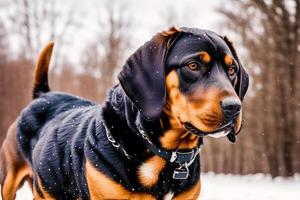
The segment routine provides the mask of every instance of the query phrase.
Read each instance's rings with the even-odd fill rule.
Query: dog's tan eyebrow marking
[[[229,67],[233,64],[233,60],[231,56],[228,54],[227,53],[224,57],[224,61],[225,65]]]
[[[200,51],[199,54],[199,56],[201,60],[204,64],[208,64],[211,60],[211,56],[205,51]]]

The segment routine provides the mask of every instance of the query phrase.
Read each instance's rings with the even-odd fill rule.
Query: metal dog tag
[[[187,167],[186,166],[182,166],[180,167],[175,169],[173,173],[173,179],[187,179],[189,175],[189,171]]]

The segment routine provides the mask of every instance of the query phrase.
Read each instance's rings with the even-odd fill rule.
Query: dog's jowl
[[[232,44],[228,39],[210,31],[192,28],[172,28],[157,34],[128,58],[118,77],[119,83],[111,89],[103,105],[64,93],[50,91],[47,73],[53,47],[53,42],[45,47],[41,54],[35,70],[33,96],[33,100],[22,112],[11,126],[1,151],[1,195],[4,200],[14,199],[17,190],[25,180],[30,182],[35,199],[197,199],[200,192],[200,149],[206,136],[218,137],[227,136],[230,142],[234,142],[241,128],[242,110],[242,101],[248,87],[248,76],[242,65]]]

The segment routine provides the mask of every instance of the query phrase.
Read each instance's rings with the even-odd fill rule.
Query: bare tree
[[[5,75],[5,69],[7,65],[8,60],[8,48],[6,31],[0,17],[0,86],[1,84],[0,91],[0,95],[5,98],[0,98],[0,123],[0,146],[5,136],[4,131],[5,133],[5,128],[3,128],[7,126],[6,116],[4,114],[6,110],[5,111],[5,107],[7,106],[7,100],[4,95],[5,94],[5,90],[4,86],[6,85],[5,80],[6,80]]]
[[[269,172],[274,176],[282,175],[287,176],[292,175],[300,169],[299,158],[296,154],[299,149],[299,109],[299,80],[300,73],[299,66],[299,50],[300,18],[300,2],[296,0],[287,1],[281,0],[263,1],[265,0],[250,0],[242,1],[232,0],[231,8],[220,8],[219,10],[226,18],[228,30],[234,31],[239,36],[243,46],[247,49],[247,53],[248,63],[257,67],[259,73],[252,73],[254,95],[247,103],[247,108],[246,112],[251,112],[246,116],[249,123],[244,132],[248,140],[251,141],[251,150],[255,154],[245,159],[256,162],[255,167],[255,171],[264,171]],[[237,151],[241,150],[241,144],[237,149]],[[238,159],[236,156],[231,159]],[[232,5],[236,8],[232,10]],[[260,162],[255,161],[260,158]]]
[[[16,118],[20,112],[31,99],[33,62],[37,57],[43,43],[50,40],[56,40],[56,59],[60,53],[61,48],[59,46],[66,41],[65,35],[68,30],[76,25],[73,19],[73,8],[66,9],[59,5],[57,0],[44,1],[32,0],[11,0],[13,1],[1,2],[0,12],[5,13],[3,16],[7,20],[4,27],[1,17],[0,24],[0,93],[3,97],[0,102],[0,110],[1,114],[0,127],[0,143],[1,143],[8,127]],[[16,39],[21,50],[17,56],[8,56],[10,42],[12,39]]]
[[[43,1],[35,0],[14,0],[10,2],[5,6],[14,12],[9,13],[9,19],[13,25],[10,31],[16,35],[21,40],[20,45],[22,50],[20,53],[27,59],[31,60],[35,60],[38,54],[44,43],[55,39],[56,47],[55,56],[57,61],[60,56],[63,45],[67,39],[66,36],[68,36],[67,32],[73,27],[78,27],[79,23],[75,21],[74,16],[74,8],[72,4],[68,9],[64,7],[56,0]]]
[[[85,53],[82,54],[87,56],[82,58],[82,62],[86,70],[91,72],[95,74],[99,73],[99,88],[101,100],[105,97],[108,90],[112,85],[115,78],[114,76],[116,71],[121,65],[124,60],[124,56],[127,50],[130,45],[130,39],[129,35],[131,23],[126,12],[126,5],[117,1],[106,1],[105,12],[101,13],[100,19],[101,19],[98,23],[101,31],[96,41],[88,45],[85,49]]]
[[[8,58],[9,47],[7,35],[4,25],[0,17],[0,66],[4,65],[7,62]]]

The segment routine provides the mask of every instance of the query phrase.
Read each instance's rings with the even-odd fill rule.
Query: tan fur
[[[0,162],[1,174],[4,178],[1,183],[1,195],[3,200],[11,200],[15,199],[16,193],[19,188],[23,185],[24,181],[29,180],[30,185],[32,185],[32,178],[31,180],[32,173],[31,169],[27,163],[26,163],[18,149],[18,146],[16,140],[16,132],[17,120],[9,128],[7,134],[6,139],[5,139],[1,148],[1,154]]]
[[[229,67],[233,64],[233,60],[232,57],[228,54],[227,53],[224,57],[224,63],[227,64],[225,65]]]
[[[117,183],[98,170],[88,161],[86,163],[86,174],[87,182],[91,200],[112,199],[131,199],[156,200],[154,199],[156,198],[149,194],[143,193],[136,193],[128,191],[128,190],[119,183]]]
[[[44,199],[51,200],[55,200],[55,198],[54,198],[46,191],[45,190],[41,183],[40,179],[38,178],[37,177],[38,187],[39,191],[43,194],[42,195],[41,197],[38,192],[37,192],[35,188],[34,189],[33,191],[34,197],[35,200],[40,200]]]
[[[161,172],[164,168],[166,164],[166,161],[162,158],[156,155],[155,155],[143,163],[139,168],[137,174],[138,174],[138,178],[141,184],[146,187],[151,187],[157,184],[158,180],[159,180],[159,176]]]
[[[223,112],[220,106],[220,102],[226,97],[231,96],[239,97],[233,92],[229,92],[225,90],[220,90],[216,88],[203,89],[199,88],[191,94],[187,95],[182,94],[179,88],[179,79],[174,69],[168,74],[166,78],[167,98],[166,105],[164,108],[164,112],[168,115],[171,128],[163,134],[164,135],[159,139],[163,147],[168,149],[181,148],[192,148],[196,147],[199,138],[192,134],[187,133],[182,124],[182,123],[187,122],[191,123],[200,130],[207,132],[212,131],[221,126],[223,119]],[[239,130],[241,125],[241,113],[236,120],[237,131]]]
[[[160,34],[166,37],[169,37],[174,34],[181,31],[180,28],[173,26],[168,29],[161,32]]]
[[[176,72],[172,70],[166,78],[166,84],[168,93],[167,98],[168,109],[164,109],[172,121],[171,125],[175,126],[174,128],[183,128],[181,123],[186,122],[190,122],[199,129],[203,131],[212,131],[220,126],[221,121],[222,123],[223,117],[222,111],[219,102],[224,95],[217,89],[212,88],[210,89],[202,90],[200,88],[192,94],[188,96],[183,95],[179,89],[179,81]]]
[[[223,117],[219,102],[226,96],[235,95],[213,88],[204,90],[200,88],[190,95],[183,95],[179,89],[179,80],[174,70],[166,76],[167,100],[163,111],[168,115],[171,128],[162,135],[159,139],[163,147],[167,149],[187,149],[196,147],[199,137],[187,132],[183,127],[181,123],[186,122],[190,122],[199,129],[203,131],[212,131],[220,126]],[[3,200],[9,200],[14,199],[17,190],[25,180],[30,180],[32,186],[32,172],[30,168],[23,159],[17,147],[16,138],[16,121],[10,128],[6,139],[1,150],[1,172],[5,172],[5,178],[1,184],[2,188],[2,196]],[[91,199],[143,199],[148,200],[156,199],[152,195],[145,193],[138,193],[129,191],[120,183],[116,182],[97,169],[87,160],[86,163],[86,178]],[[156,185],[160,175],[166,164],[165,160],[155,155],[144,162],[138,169],[137,173],[139,182],[145,187],[152,187]],[[35,87],[41,84],[43,76],[47,73],[54,43],[49,43],[43,50],[39,58],[34,75],[34,83]],[[181,200],[197,199],[201,186],[200,181],[188,190],[174,197],[175,200]],[[38,188],[43,193],[42,198],[34,188],[34,199],[54,199],[43,187],[38,178]],[[209,63],[211,59],[210,55],[206,52],[198,52],[203,63]],[[170,29],[160,34],[168,37],[181,30],[171,26]],[[224,61],[228,67],[232,64],[233,60],[226,55]],[[241,126],[241,113],[235,122],[238,131]]]
[[[1,178],[0,182],[1,184],[1,193],[3,200],[15,199],[16,191],[22,186],[24,181],[27,180],[29,181],[31,188],[32,186],[32,171],[29,165],[25,161],[22,156],[18,148],[16,137],[16,131],[17,121],[15,121],[10,127],[7,132],[7,136],[2,146],[0,154],[1,154],[0,160]],[[50,42],[42,51],[39,57],[34,73],[34,92],[36,92],[36,88],[42,83],[47,76],[48,68],[54,44],[53,42]]]
[[[182,128],[181,121],[180,117],[184,118],[188,120],[189,116],[185,115],[189,113],[185,112],[182,112],[187,106],[188,103],[186,98],[179,90],[179,82],[175,69],[168,74],[166,78],[167,98],[166,105],[164,109],[165,113],[169,116],[169,119],[172,126],[172,128],[176,128],[180,129]],[[179,116],[181,112],[182,116]]]
[[[242,110],[241,110],[239,115],[236,120],[235,125],[235,132],[239,132],[241,128],[242,122]]]
[[[160,141],[162,145],[163,148],[168,149],[176,149],[174,148],[181,149],[191,149],[196,147],[198,143],[199,137],[193,134],[189,133],[185,130],[177,129],[171,129],[167,131],[166,131],[160,139]]]
[[[148,200],[155,200],[155,197],[149,194],[145,193],[139,193],[131,192],[122,186],[122,184],[117,183],[98,170],[87,160],[86,167],[86,176],[89,190],[90,194],[91,200],[112,199],[120,199],[141,200],[139,199]],[[198,197],[200,190],[200,180],[193,187],[188,190],[177,196],[173,199],[182,200],[196,199]],[[158,157],[159,156],[154,156],[145,162],[154,166],[161,166],[161,167],[165,165],[165,161]]]
[[[204,64],[208,64],[211,60],[211,56],[205,51],[201,51],[200,53],[199,51],[199,56],[201,60]]]
[[[54,44],[55,43],[51,42],[44,47],[39,57],[37,64],[35,68],[34,75],[34,86],[41,84],[41,77],[45,74],[47,74],[49,65],[51,58],[52,53],[54,45]]]

